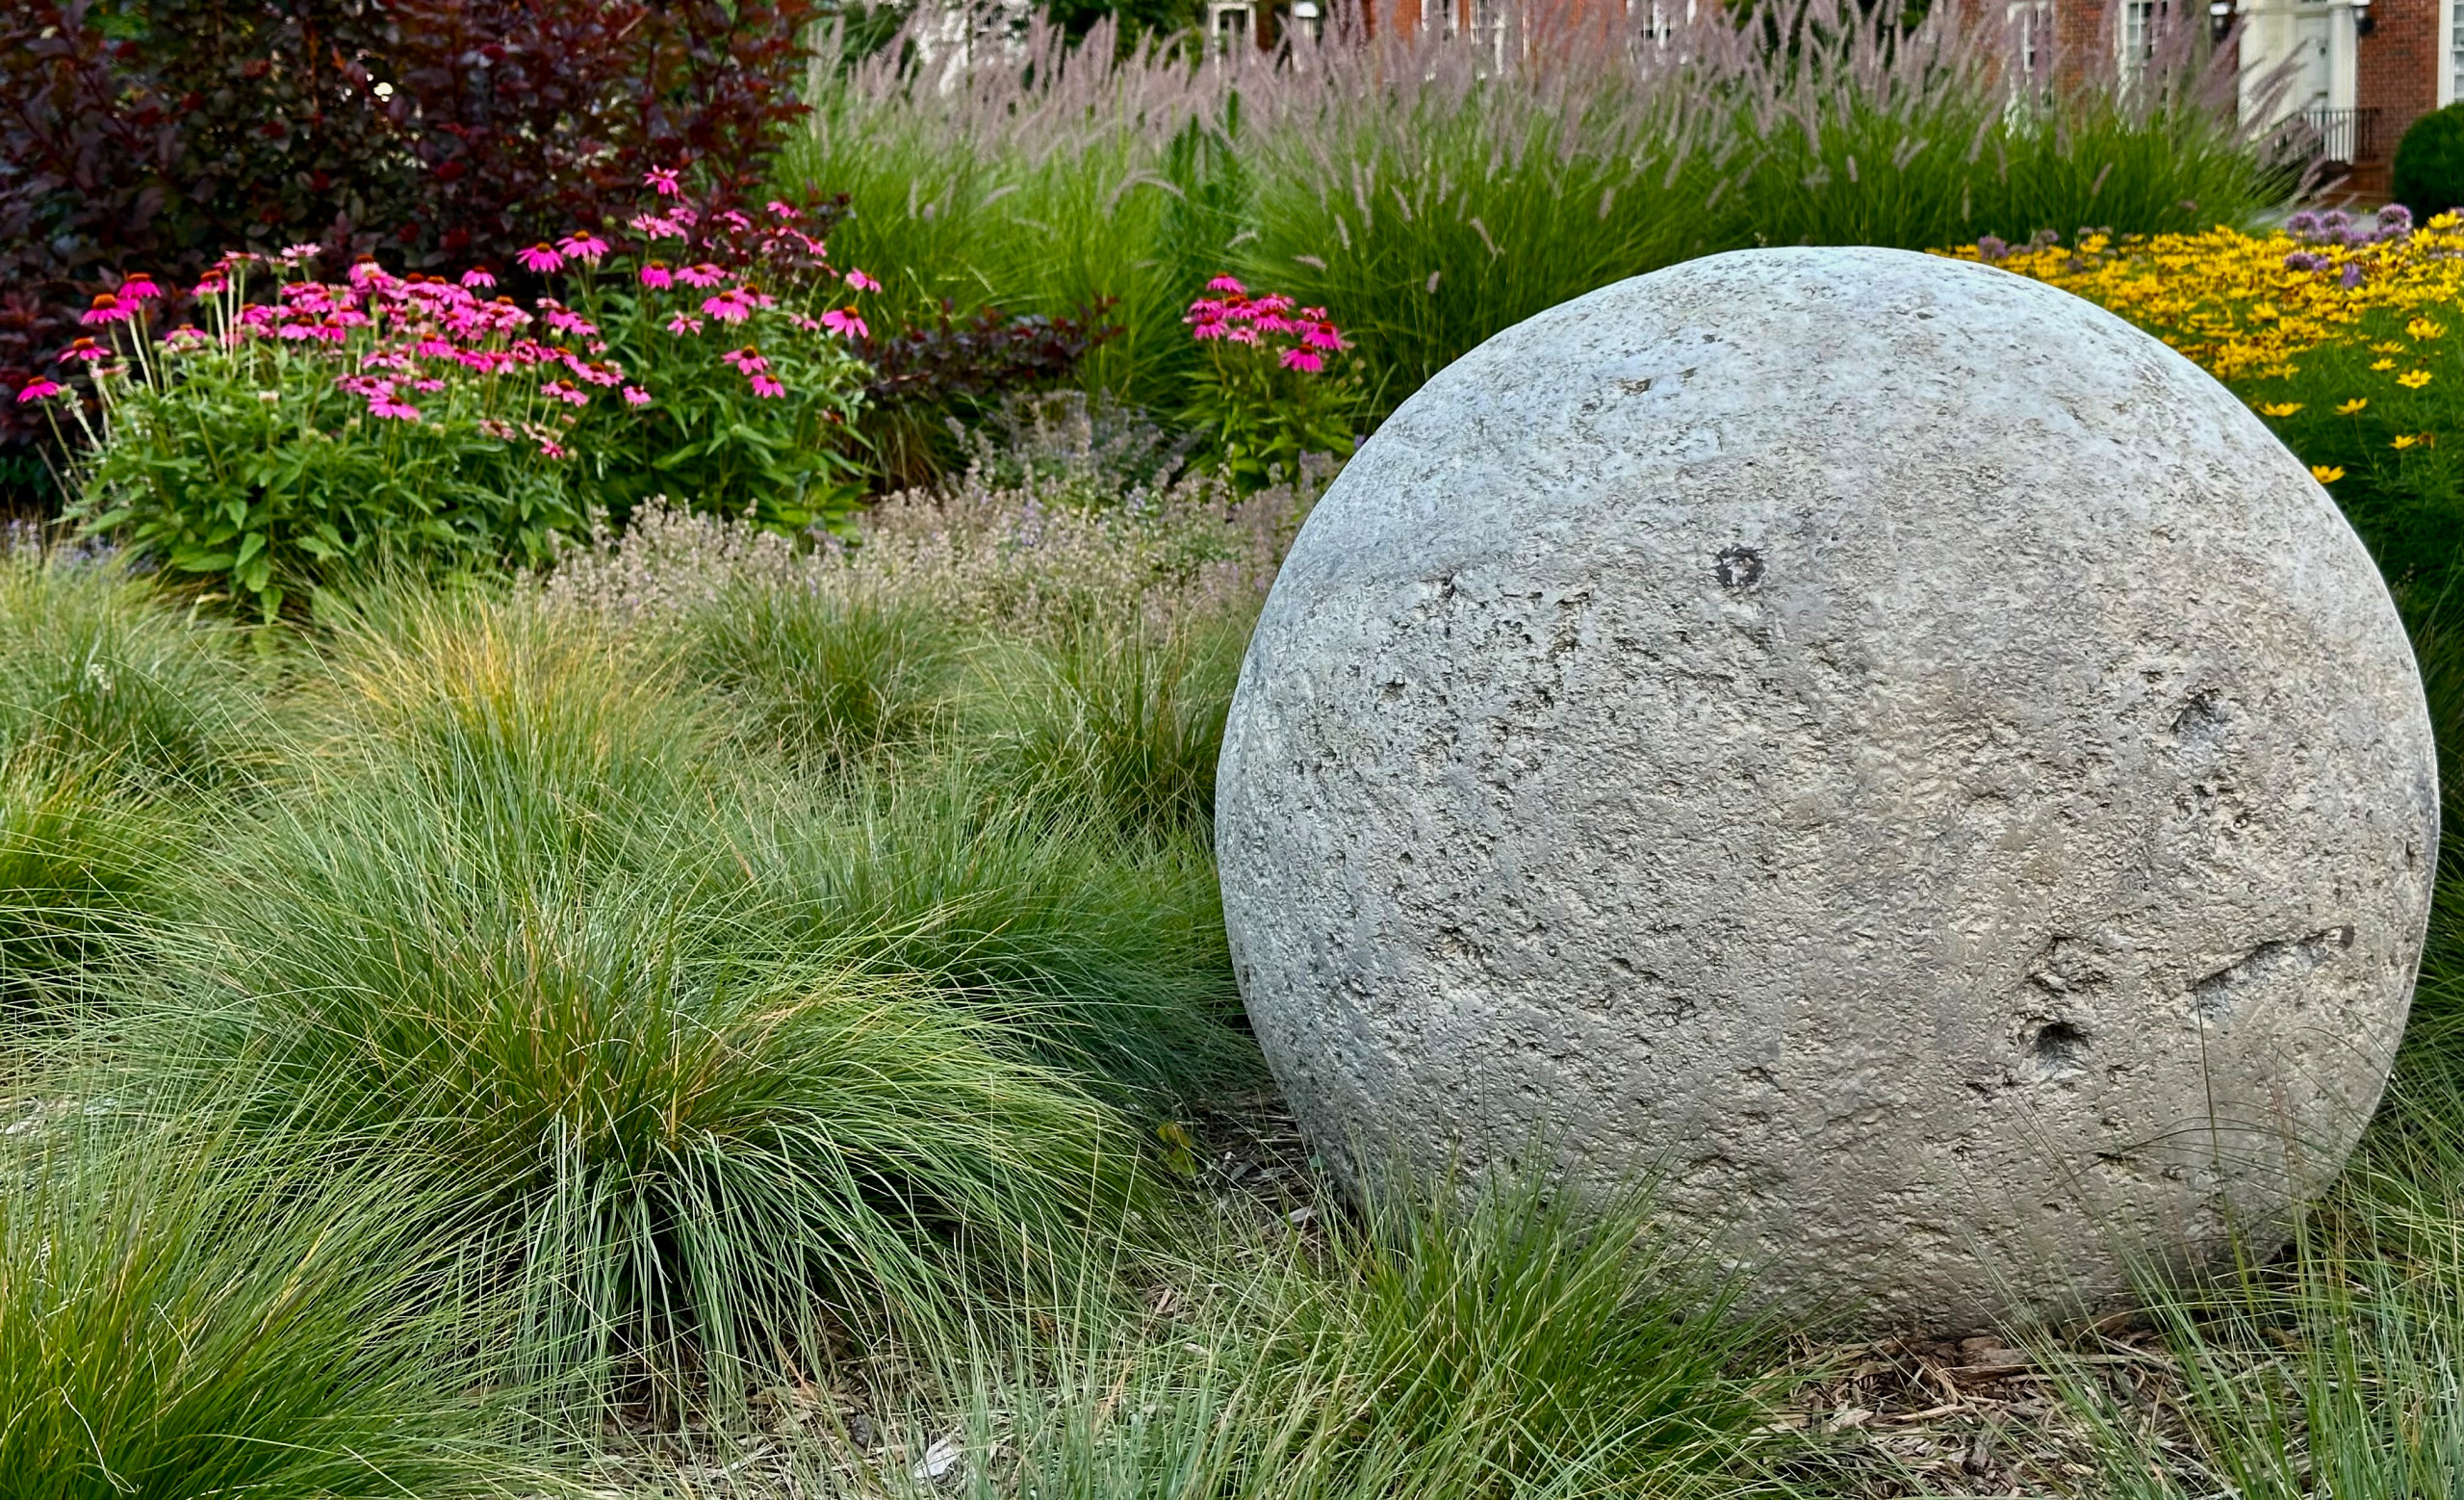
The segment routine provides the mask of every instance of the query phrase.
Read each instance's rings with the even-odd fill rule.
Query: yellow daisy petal
[[[2313,465],[2311,471],[2314,478],[2323,484],[2334,482],[2344,478],[2346,471],[2340,467],[2324,465]]]

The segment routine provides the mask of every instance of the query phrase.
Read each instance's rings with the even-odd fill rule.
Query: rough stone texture
[[[1768,1303],[1835,1322],[1949,1332],[2110,1302],[2135,1257],[2198,1258],[2221,1249],[2227,1220],[2270,1233],[2338,1168],[2378,1098],[2404,1021],[2427,912],[2438,804],[2430,728],[2409,647],[2374,564],[2323,490],[2240,402],[2177,354],[2081,299],[1994,270],[1884,250],[1766,250],[1713,257],[1604,289],[1507,330],[1439,375],[1368,442],[1309,520],[1269,600],[1243,670],[1222,759],[1217,841],[1237,974],[1257,1032],[1303,1126],[1349,1177],[1385,1152],[1480,1169],[1547,1138],[1580,1180],[1661,1173],[1664,1210],[1716,1230]]]

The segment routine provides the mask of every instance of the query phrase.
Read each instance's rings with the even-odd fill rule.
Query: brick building
[[[2179,21],[2234,38],[2245,119],[2281,128],[2289,143],[2315,148],[2339,167],[2328,193],[2364,199],[2386,194],[2393,148],[2414,118],[2456,99],[2464,64],[2457,24],[2464,19],[2464,0],[2011,0],[2006,11],[2018,33],[2020,55],[2085,56],[2088,48],[2114,47],[2124,62],[2150,54],[2164,29]]]

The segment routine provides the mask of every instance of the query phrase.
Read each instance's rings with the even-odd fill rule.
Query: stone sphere
[[[2275,1234],[2339,1169],[2379,1097],[2404,1023],[2429,906],[2438,810],[2431,731],[2409,642],[2372,558],[2313,477],[2237,399],[2175,352],[2083,299],[1994,269],[1886,249],[1772,249],[1715,256],[1602,289],[1501,333],[1435,377],[1368,440],[1306,522],[1263,610],[1235,694],[1220,768],[1217,841],[1234,964],[1250,1019],[1300,1125],[1347,1181],[1439,1166],[1476,1176],[1541,1153],[1578,1186],[1655,1182],[1658,1210],[1747,1274],[1750,1302],[1835,1327],[1951,1332],[2114,1306],[2139,1268],[2195,1266],[2242,1236]]]

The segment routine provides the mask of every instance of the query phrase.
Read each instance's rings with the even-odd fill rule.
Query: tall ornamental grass
[[[1055,313],[1109,297],[1123,333],[1084,366],[1090,383],[1150,409],[1178,410],[1197,363],[1182,322],[1187,301],[1219,271],[1327,309],[1357,339],[1370,370],[1373,413],[1391,408],[1437,369],[1505,326],[1599,286],[1703,254],[1764,244],[1880,244],[1913,248],[2092,225],[2154,233],[2243,220],[2291,188],[2235,116],[2230,60],[2184,26],[2126,77],[2111,45],[2092,50],[2058,91],[2015,67],[2000,27],[1959,25],[1957,7],[1903,36],[1889,18],[1812,4],[1767,7],[1738,25],[1711,5],[1694,21],[1655,21],[1652,6],[1604,30],[1596,16],[1571,34],[1548,5],[1508,12],[1505,34],[1553,39],[1523,55],[1427,32],[1204,61],[1033,27],[1016,52],[980,41],[969,58],[914,31],[861,62],[825,53],[812,73],[810,131],[782,157],[785,180],[849,192],[856,211],[833,244],[884,276],[890,306],[920,308],[937,300]]]

